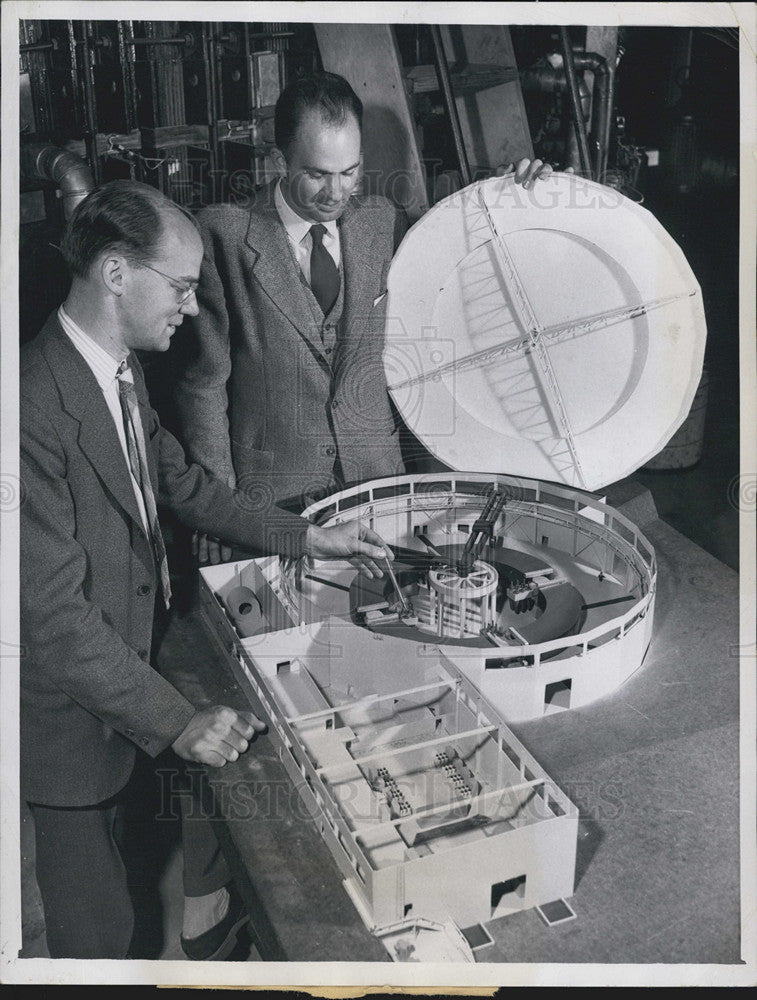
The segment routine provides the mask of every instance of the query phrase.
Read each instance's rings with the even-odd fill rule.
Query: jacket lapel
[[[319,326],[303,287],[303,280],[271,196],[264,204],[255,204],[251,211],[245,242],[252,253],[251,270],[267,295],[317,353],[325,359]]]
[[[142,521],[115,425],[98,383],[89,367],[63,331],[56,317],[46,329],[48,335],[41,346],[58,389],[64,410],[80,423],[78,442],[109,494],[141,528]]]
[[[371,295],[376,286],[375,276],[376,256],[373,250],[375,239],[369,210],[351,198],[340,221],[340,239],[345,285],[345,294],[342,327],[344,331],[343,348],[353,350],[365,331],[372,306]]]

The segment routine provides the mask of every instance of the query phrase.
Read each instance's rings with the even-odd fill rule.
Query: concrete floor
[[[701,284],[708,325],[707,363],[710,380],[701,459],[691,468],[666,471],[640,470],[634,477],[651,491],[660,518],[731,568],[738,569],[738,509],[735,500],[739,465],[738,340],[738,204],[734,194],[708,193],[695,200],[680,198],[670,201],[650,199],[648,205],[680,244]],[[179,941],[182,914],[181,853],[177,828],[165,841],[158,887],[159,900],[148,935],[154,958],[183,959]],[[44,933],[44,919],[34,876],[33,830],[28,812],[23,811],[21,836],[24,958],[47,955]],[[243,937],[232,959],[254,960],[256,952]]]

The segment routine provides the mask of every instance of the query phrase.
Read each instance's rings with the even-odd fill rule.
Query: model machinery
[[[305,799],[361,916],[397,960],[469,960],[489,938],[485,923],[531,906],[550,924],[576,916],[567,901],[574,889],[578,810],[509,728],[508,723],[569,710],[611,695],[642,664],[653,633],[656,568],[654,550],[632,522],[604,502],[601,489],[628,475],[659,451],[686,417],[701,373],[705,329],[700,290],[680,250],[649,213],[614,191],[570,175],[556,175],[527,192],[505,177],[477,183],[438,204],[409,231],[389,271],[385,365],[390,392],[407,426],[446,470],[359,484],[312,505],[304,515],[323,526],[360,519],[391,544],[395,558],[381,579],[368,580],[346,563],[257,559],[202,570],[206,611],[253,706],[266,719],[284,765]]]

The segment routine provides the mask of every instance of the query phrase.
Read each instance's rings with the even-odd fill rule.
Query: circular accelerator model
[[[306,625],[331,618],[363,632],[364,661],[355,665],[356,690],[362,690],[374,670],[381,670],[383,647],[370,639],[385,636],[419,644],[418,657],[439,651],[455,664],[507,720],[520,720],[586,704],[612,692],[640,666],[651,638],[657,568],[652,547],[632,523],[594,496],[568,487],[500,475],[473,473],[436,473],[379,480],[346,490],[310,507],[306,514],[324,526],[356,520],[373,528],[391,545],[395,555],[392,577],[368,581],[347,563],[294,564],[282,576],[282,592],[293,616]],[[492,497],[499,503],[492,514]]]

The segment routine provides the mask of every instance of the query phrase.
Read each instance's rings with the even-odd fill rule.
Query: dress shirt
[[[304,219],[293,210],[286,201],[281,190],[281,180],[275,186],[274,203],[299,267],[308,285],[310,285],[310,259],[312,247],[311,226],[317,223]],[[339,233],[336,220],[322,223],[326,230],[323,240],[323,245],[333,259],[336,266],[340,267],[341,258]]]
[[[89,336],[70,318],[61,305],[57,314],[62,327],[74,346],[89,366],[99,385],[115,425],[125,462],[146,534],[150,537],[149,522],[141,489],[132,472],[129,460],[127,443],[119,394],[119,387],[117,372],[122,359],[115,359]],[[139,412],[135,413],[135,430],[144,437]],[[123,375],[133,381],[130,370],[127,377]]]

